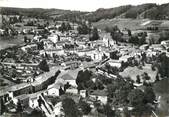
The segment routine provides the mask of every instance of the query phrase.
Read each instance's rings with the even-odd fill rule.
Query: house
[[[124,55],[126,56],[121,56],[119,59],[120,62],[124,61],[122,62],[129,62],[127,61],[133,57],[130,55]]]
[[[63,49],[48,49],[39,51],[40,53],[40,55],[42,55],[46,56],[46,54],[50,57],[54,57],[55,55],[59,55],[60,56],[65,55],[65,53]]]
[[[63,62],[61,65],[65,67],[67,66],[68,67],[71,69],[75,69],[79,67],[80,63],[79,61],[66,61],[68,62]]]
[[[84,98],[86,98],[87,91],[85,90],[80,90],[80,95]]]
[[[156,20],[149,21],[151,20],[144,22],[140,25],[144,27],[142,28],[146,30],[158,31],[162,23],[162,21]]]
[[[162,23],[161,24],[159,27],[160,30],[164,30],[168,31],[169,29],[169,21],[165,21]]]
[[[6,30],[0,29],[0,35],[4,35],[5,31]]]
[[[76,69],[74,70],[63,71],[61,74],[61,75],[58,76],[58,79],[63,79],[65,82],[70,84],[71,86],[76,87],[77,87],[76,80],[78,74],[81,69]]]
[[[50,96],[59,96],[59,91],[60,87],[57,85],[53,85],[53,86],[48,88],[47,91],[48,89],[47,93],[48,92],[47,94]]]
[[[108,35],[104,35],[103,38],[103,42],[105,47],[109,47],[115,45],[114,39],[113,41],[111,37],[110,34]]]
[[[8,98],[13,99],[13,97],[18,96],[24,94],[28,94],[32,92],[32,86],[28,83],[22,83],[20,84],[14,85],[10,87],[5,88],[0,90],[0,97],[2,97],[7,98],[4,100],[8,101],[10,99]]]
[[[39,42],[42,37],[43,36],[37,35],[36,34],[33,38],[33,41],[38,42]]]
[[[33,92],[37,92],[42,90],[47,89],[48,85],[50,85],[54,83],[57,77],[54,77],[56,73],[61,68],[57,67],[51,67],[49,72],[46,72],[36,77],[34,82],[31,83],[31,84],[33,87]]]
[[[86,62],[82,62],[80,66],[81,69],[86,69],[95,68],[97,65],[97,63],[92,61],[93,62],[88,62],[84,61]]]
[[[59,78],[63,79],[66,83],[67,82],[71,85],[77,87],[76,80],[76,78],[72,76],[68,73],[65,74]]]
[[[45,90],[44,90],[31,94],[29,94],[29,107],[34,109],[35,108],[39,107],[38,103],[38,99],[41,94],[47,91]]]
[[[149,45],[148,44],[144,44],[140,46],[139,49],[145,51],[143,50],[147,50],[149,47]]]
[[[108,61],[107,62],[110,66],[120,68],[121,66],[121,61],[112,59],[111,59]]]
[[[98,101],[99,101],[103,104],[107,104],[108,99],[107,92],[104,90],[97,90],[93,91],[90,95],[89,93],[89,97],[91,97]]]
[[[78,89],[76,87],[70,86],[67,90],[66,88],[66,93],[75,94],[75,95],[78,94]]]
[[[29,50],[27,49],[36,50],[37,50],[37,44],[29,44],[20,48],[22,49],[20,50],[27,51]]]
[[[67,35],[65,35],[67,36],[63,35],[61,36],[60,37],[60,41],[71,41],[72,39],[72,37]]]
[[[63,102],[61,102],[57,103],[54,107],[54,112],[57,117],[63,117],[65,115],[63,110],[62,103]]]
[[[50,39],[53,43],[57,43],[55,42],[60,41],[60,36],[56,34],[53,34],[49,36],[48,39],[49,41]]]
[[[57,45],[57,42],[55,42],[49,39],[41,39],[41,40],[44,44],[44,50],[57,49],[63,49],[62,45]]]
[[[63,79],[57,79],[55,83],[49,86],[48,86],[47,90],[47,94],[51,96],[59,96],[60,94],[59,95],[59,90],[61,87],[64,91],[64,88],[63,88],[66,83]]]
[[[166,41],[162,41],[161,44],[162,45],[167,49],[169,48],[169,40],[164,40]]]
[[[27,108],[29,105],[29,95],[25,94],[21,95],[16,97],[14,97],[13,101],[16,106],[18,102],[18,100],[19,100],[24,108]]]
[[[159,44],[152,44],[149,48],[148,50],[157,51],[165,51],[165,47],[163,45]]]
[[[77,55],[80,56],[89,55],[95,52],[95,49],[82,49],[84,50],[79,50],[77,51]]]
[[[98,60],[96,61],[102,60],[103,52],[99,51],[100,50],[90,49],[86,49],[84,50],[80,50],[75,53],[79,56],[88,56],[92,58],[92,60]]]
[[[15,85],[11,87],[9,88],[11,88],[10,91],[14,93],[13,94],[14,97],[17,96],[24,94],[28,94],[32,93],[33,88],[32,90],[33,86],[32,88],[31,84],[27,83],[23,83]]]

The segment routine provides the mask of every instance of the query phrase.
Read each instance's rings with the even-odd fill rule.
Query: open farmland
[[[155,83],[153,87],[155,92],[158,98],[158,96],[161,96],[160,101],[159,99],[160,102],[158,106],[159,108],[159,113],[160,117],[164,117],[164,116],[168,115],[169,111],[169,79],[164,79],[160,81],[156,83]]]
[[[155,76],[156,78],[157,71],[152,71],[151,66],[150,64],[145,64],[147,65],[143,66],[143,69],[139,69],[139,68],[135,66],[136,67],[129,67],[127,68],[122,72],[119,74],[123,76],[123,77],[127,77],[130,76],[132,80],[136,81],[136,76],[139,75],[141,76],[144,72],[148,73],[151,78],[151,81],[154,82],[155,80]]]
[[[95,23],[93,23],[94,26],[101,29],[105,29],[105,27],[107,27],[108,25],[108,27],[117,25],[120,29],[129,28],[127,29],[135,30],[141,28],[141,27],[140,23],[141,24],[144,22],[148,21],[148,19],[143,19],[145,20],[140,19],[136,20],[138,19],[105,19],[101,20]]]
[[[0,50],[5,48],[20,44],[22,44],[24,42],[24,38],[23,40],[24,36],[22,35],[17,35],[19,36],[11,37],[0,37]],[[32,38],[34,36],[32,35],[27,35],[28,38]]]
[[[162,25],[161,26],[163,27],[167,25],[168,25],[169,21],[168,23],[168,20],[157,20],[141,19],[125,19],[116,18],[112,19],[103,19],[97,22],[93,23],[94,26],[98,28],[103,30],[106,27],[116,26],[117,25],[121,31],[122,30],[125,28],[132,30],[135,30],[143,28],[142,24],[146,23],[145,22],[151,21],[155,21],[159,22],[158,21],[162,22]]]

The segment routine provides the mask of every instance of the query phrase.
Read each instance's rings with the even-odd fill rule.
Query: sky
[[[110,8],[119,6],[124,5],[129,5],[129,4],[133,5],[137,5],[145,3],[154,3],[158,4],[169,3],[169,0],[0,0],[0,6],[3,7],[12,7],[29,8],[52,8],[63,9],[72,10],[89,11],[93,11],[99,8]]]

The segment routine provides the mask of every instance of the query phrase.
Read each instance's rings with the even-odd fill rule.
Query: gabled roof
[[[159,20],[151,20],[153,21],[148,21],[141,24],[143,26],[152,26],[153,25],[160,26],[163,22]]]
[[[73,70],[69,70],[64,72],[64,71],[60,73],[63,74],[58,77],[64,80],[75,80],[76,79],[78,74],[81,69],[77,69]]]
[[[106,90],[95,90],[95,91],[91,93],[91,95],[102,96],[107,96],[108,94]]]
[[[48,85],[48,89],[54,88],[59,89],[59,88],[64,86],[66,83],[63,79],[57,79],[55,83],[49,86]]]
[[[62,76],[61,77],[62,79],[67,80],[76,80],[69,74],[67,73]]]

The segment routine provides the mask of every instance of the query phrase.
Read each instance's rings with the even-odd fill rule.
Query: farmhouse
[[[112,59],[106,62],[109,63],[110,66],[120,68],[121,66],[121,61],[117,60],[114,60]]]
[[[49,86],[48,86],[47,90],[47,94],[50,96],[59,96],[60,95],[59,90],[61,87],[63,91],[65,89],[63,88],[66,83],[63,79],[57,79],[55,83]]]
[[[40,51],[40,55],[42,55],[46,56],[46,54],[50,57],[54,57],[56,55],[60,55],[58,56],[65,55],[65,53],[63,49],[48,49],[46,50],[42,50]]]
[[[107,104],[108,99],[106,91],[102,90],[97,90],[95,91],[90,94],[89,93],[89,97],[91,97],[98,101],[99,101],[103,104]]]

